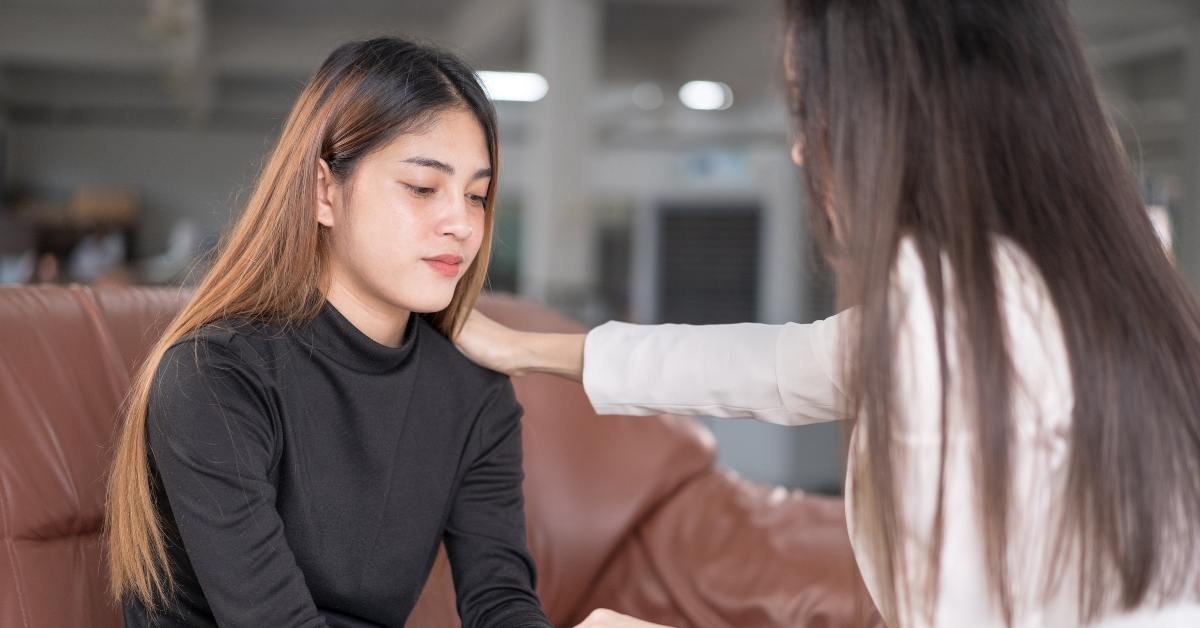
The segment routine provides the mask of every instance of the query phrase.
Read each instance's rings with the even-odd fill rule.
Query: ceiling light
[[[686,107],[697,110],[722,110],[727,109],[733,104],[733,94],[729,86],[723,83],[710,81],[691,81],[682,86],[679,92],[679,99]]]
[[[633,101],[635,105],[644,110],[652,110],[658,108],[664,102],[663,93],[660,87],[656,84],[652,82],[643,82],[634,88],[631,95]]]
[[[480,71],[477,75],[489,97],[495,101],[535,102],[542,99],[548,91],[548,83],[544,77],[535,73]]]

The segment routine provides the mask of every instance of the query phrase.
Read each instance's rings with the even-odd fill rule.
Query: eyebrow
[[[455,171],[454,167],[444,162],[428,157],[417,156],[403,160],[404,163],[409,163],[420,166],[432,168],[449,175],[453,175]],[[475,172],[471,180],[476,180],[491,177],[493,173],[491,167],[483,168]]]

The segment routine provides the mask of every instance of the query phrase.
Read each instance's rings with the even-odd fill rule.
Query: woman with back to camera
[[[134,383],[109,491],[107,530],[114,592],[123,600],[127,626],[193,626],[300,627],[403,626],[421,591],[441,542],[446,543],[464,627],[549,627],[535,592],[535,569],[525,545],[519,407],[507,378],[467,362],[448,340],[474,304],[487,268],[498,162],[496,114],[471,69],[443,51],[393,38],[348,43],[333,52],[305,87],[245,209],[203,282],[152,352]]]
[[[798,136],[792,157],[805,166],[813,225],[836,272],[843,313],[811,325],[643,326],[609,323],[579,337],[517,333],[474,315],[458,339],[460,348],[482,364],[513,374],[542,370],[580,380],[599,413],[744,417],[791,425],[856,416],[846,487],[848,521],[855,555],[874,600],[891,627],[1200,626],[1200,307],[1156,238],[1114,134],[1107,123],[1064,0],[787,0],[786,65]],[[637,626],[643,623],[602,610],[588,620],[588,626]]]

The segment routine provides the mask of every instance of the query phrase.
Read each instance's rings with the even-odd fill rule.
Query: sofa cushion
[[[846,530],[843,500],[747,482],[729,470],[713,469],[692,480],[642,524],[612,561],[583,604],[583,608],[608,607],[666,625],[714,628],[824,628],[884,626],[860,578]],[[582,613],[569,621],[582,620]]]

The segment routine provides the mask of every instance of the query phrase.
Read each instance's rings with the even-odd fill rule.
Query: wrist
[[[520,376],[532,373],[543,373],[555,375],[576,381],[581,381],[583,350],[585,334],[542,333],[511,331],[503,344],[509,348],[504,363],[507,367],[504,371],[513,376]]]
[[[547,334],[542,337],[543,346],[538,353],[540,361],[536,367],[539,371],[555,375],[579,382],[582,378],[583,349],[585,334]]]
[[[510,372],[515,375],[521,376],[534,372],[539,372],[539,368],[544,359],[541,355],[541,336],[546,335],[529,332],[514,332],[509,341],[509,346],[513,348],[510,355]]]

